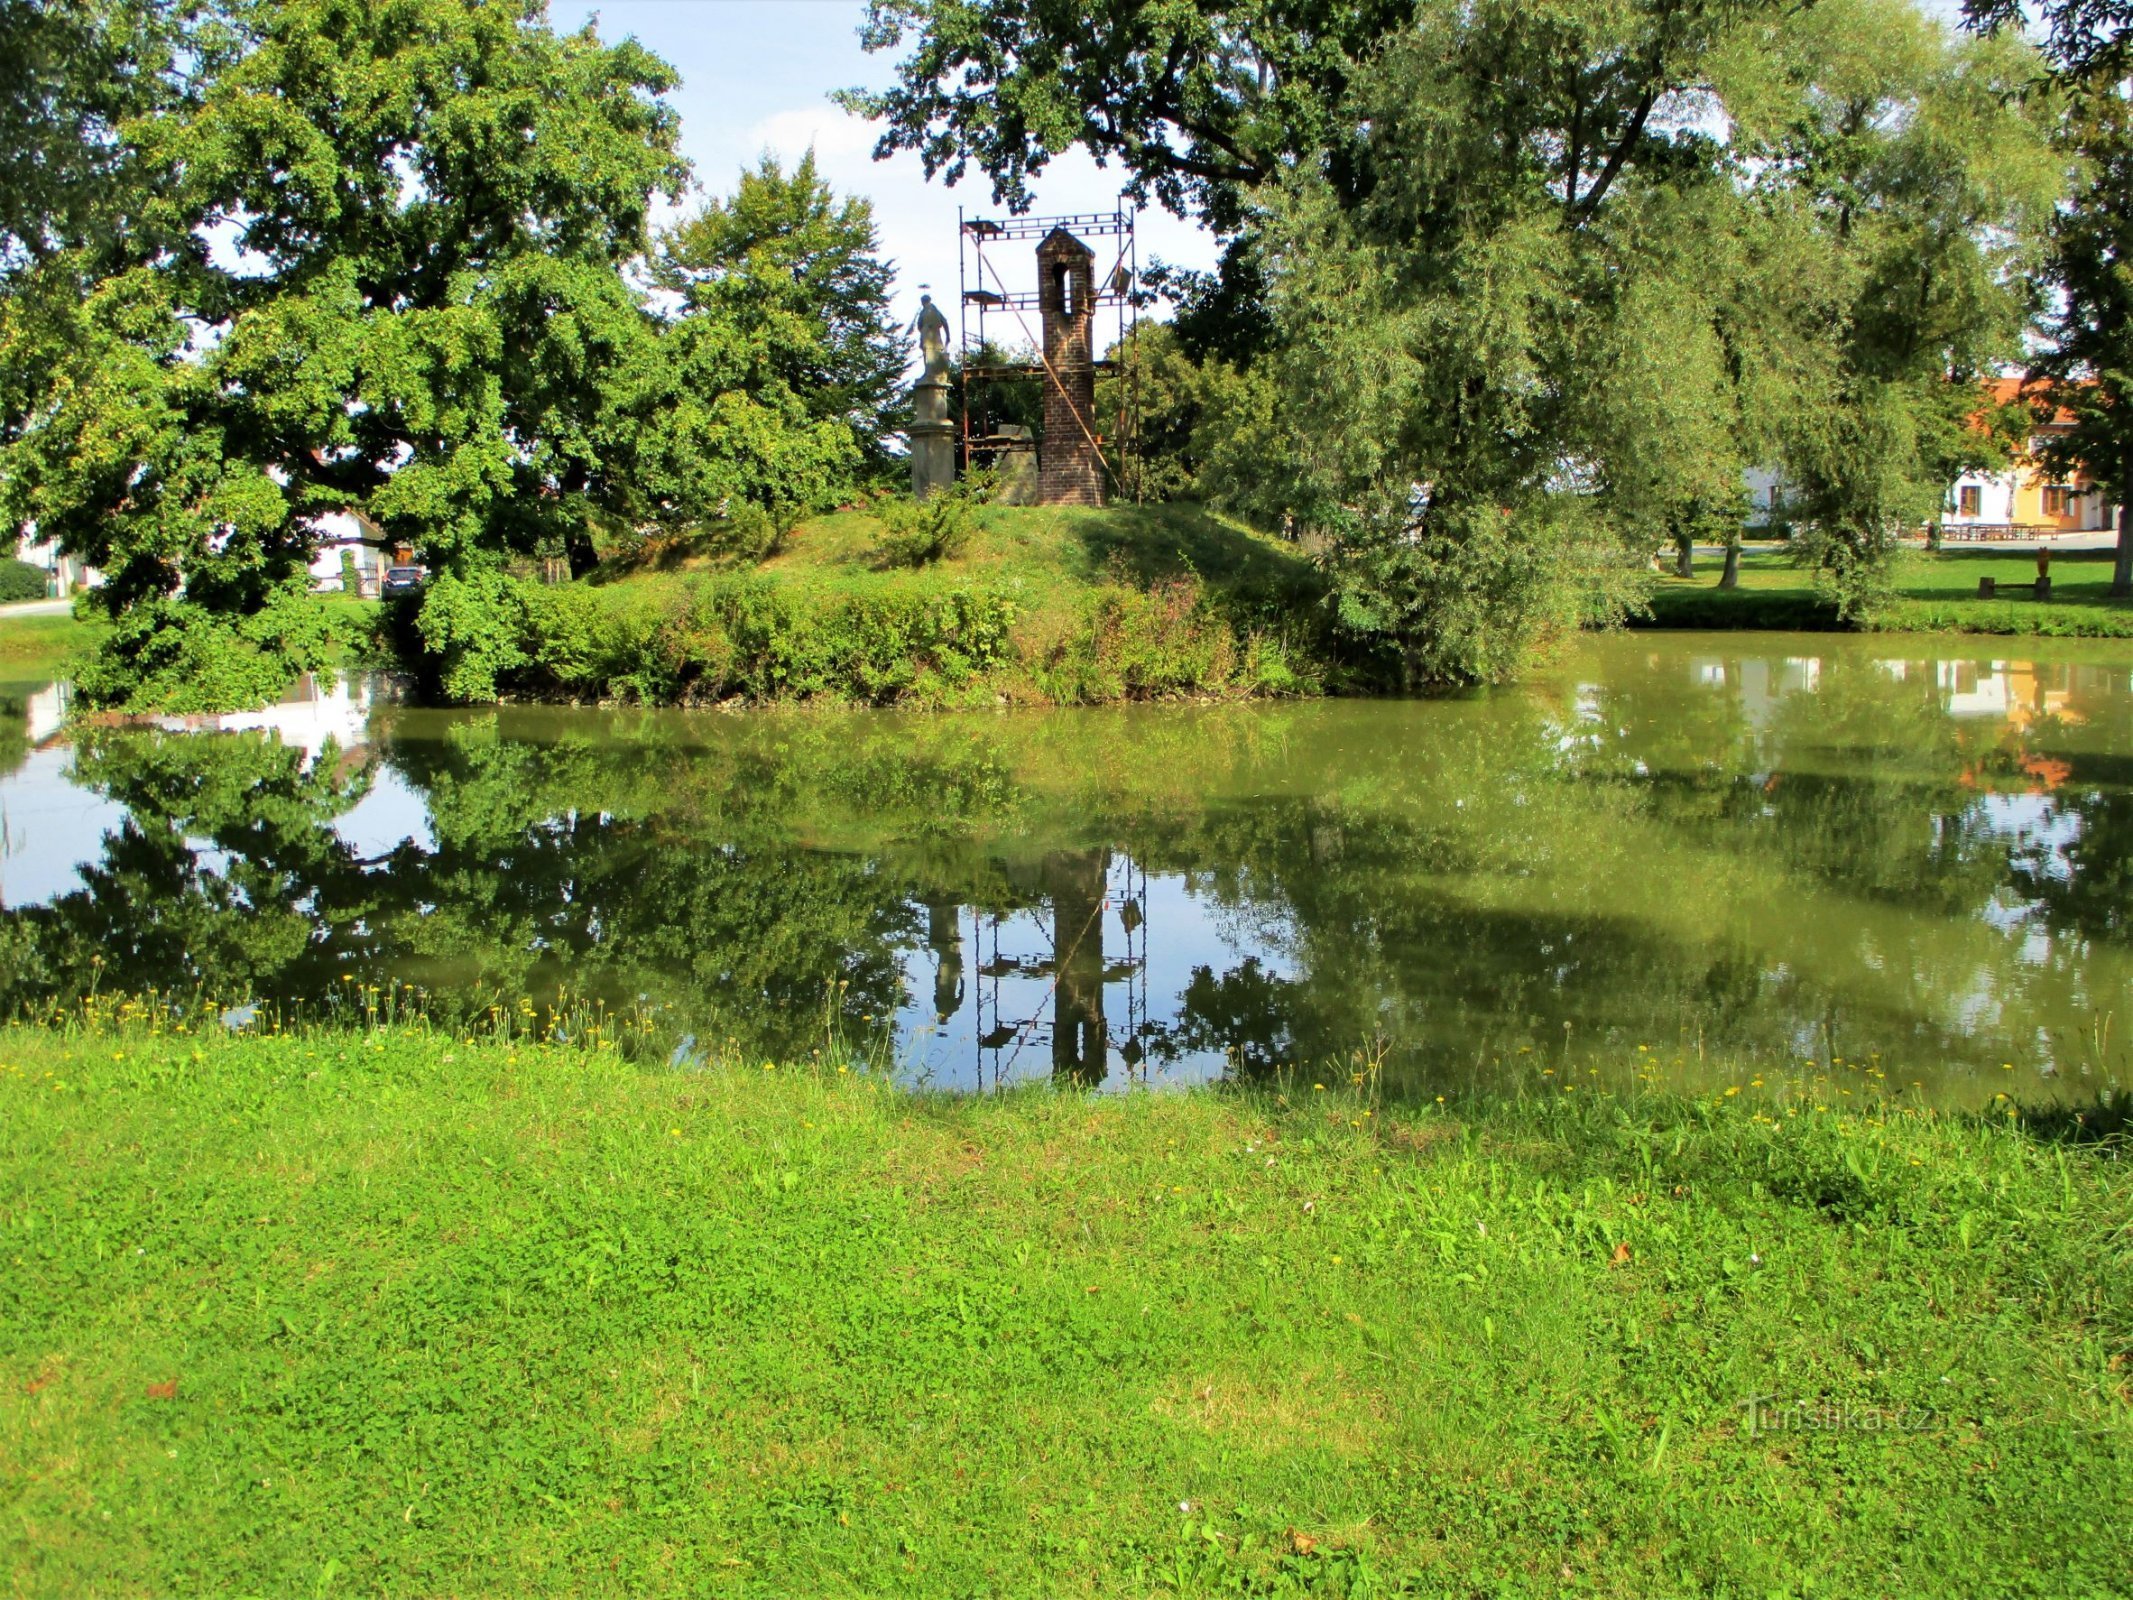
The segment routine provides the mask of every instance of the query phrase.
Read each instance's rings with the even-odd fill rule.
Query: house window
[[[2062,518],[2071,514],[2074,491],[2069,485],[2048,485],[2043,490],[2043,510],[2045,517]]]
[[[1981,487],[1973,485],[1959,487],[1957,494],[1957,508],[1959,516],[1976,517],[1981,514]]]
[[[1772,483],[1768,489],[1768,505],[1770,510],[1775,511],[1781,508],[1781,493],[1780,484]]]

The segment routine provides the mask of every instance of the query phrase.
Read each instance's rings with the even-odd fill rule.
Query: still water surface
[[[1324,1071],[1366,1049],[1409,1092],[1529,1074],[1561,1081],[1642,1059],[1690,1081],[1727,1082],[1844,1058],[1944,1101],[2093,1090],[2128,1077],[2133,991],[2133,649],[2004,641],[1644,634],[1601,639],[1521,688],[1460,699],[947,716],[405,708],[362,681],[309,689],[263,714],[167,728],[64,728],[60,685],[0,685],[0,1006],[148,987],[317,1005],[354,983],[415,983],[446,1013],[572,995],[651,1010],[662,1033],[779,1057],[866,1049],[941,1087],[969,1088],[1056,1074],[1113,1084]]]

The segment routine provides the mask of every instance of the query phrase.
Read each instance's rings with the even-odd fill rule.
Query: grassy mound
[[[2074,1124],[1910,1114],[1862,1098],[1842,1112],[1745,1088],[1714,1100],[1557,1094],[1398,1111],[1340,1081],[1281,1100],[1218,1093],[939,1101],[838,1071],[739,1063],[647,1072],[612,1052],[391,1031],[238,1039],[0,1031],[0,1461],[6,1462],[8,1579],[19,1593],[967,1595],[2119,1595],[2133,1538],[2133,1278],[2128,1165]]]
[[[1095,510],[982,507],[967,542],[951,557],[913,568],[886,560],[880,520],[855,511],[802,524],[768,560],[735,563],[706,540],[656,544],[615,559],[580,584],[515,586],[501,607],[485,598],[468,624],[471,638],[501,609],[512,615],[506,637],[479,637],[486,658],[444,688],[458,698],[486,698],[484,691],[539,698],[657,703],[818,699],[879,705],[1075,704],[1181,695],[1312,693],[1333,673],[1318,573],[1298,551],[1191,505]]]

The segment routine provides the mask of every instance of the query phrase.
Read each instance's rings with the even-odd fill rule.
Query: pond
[[[860,712],[696,713],[527,707],[453,712],[398,705],[374,682],[311,685],[265,713],[152,727],[66,726],[63,685],[0,685],[0,1007],[67,1004],[91,986],[328,1009],[373,986],[415,985],[432,1013],[462,1021],[575,1000],[647,1016],[659,1051],[729,1047],[768,1059],[861,1056],[953,1090],[1057,1075],[1112,1086],[1235,1077],[1307,1083],[1370,1066],[1407,1094],[1518,1080],[1551,1091],[1633,1071],[1707,1087],[1811,1070],[1948,1102],[2093,1091],[2126,1078],[2133,972],[2133,650],[2031,641],[1650,633],[1599,638],[1519,688],[1457,698],[921,716]]]

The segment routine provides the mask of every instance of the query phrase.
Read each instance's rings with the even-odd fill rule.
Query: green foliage
[[[895,470],[884,445],[903,426],[908,406],[903,393],[908,340],[891,322],[889,288],[894,269],[882,258],[871,203],[859,196],[836,200],[809,151],[789,175],[767,154],[755,169],[744,170],[731,198],[711,200],[697,215],[663,233],[652,261],[654,281],[684,296],[682,318],[703,317],[741,334],[763,381],[775,382],[798,401],[810,422],[843,429],[850,448],[874,477]],[[804,509],[824,509],[826,499]]]
[[[1314,692],[1330,683],[1369,682],[1335,652],[1321,579],[1301,552],[1191,506],[1063,510],[986,505],[976,511],[960,553],[914,567],[883,563],[881,499],[871,511],[846,511],[803,523],[759,566],[727,546],[722,532],[626,547],[582,586],[515,585],[509,600],[472,606],[469,626],[498,615],[519,619],[495,631],[509,667],[494,678],[508,696],[654,702],[821,697],[928,706],[1012,700],[1090,704],[1120,697]],[[763,670],[732,666],[760,656],[761,640],[733,647],[726,630],[744,618],[771,619],[768,635],[780,641]],[[939,633],[962,629],[962,602],[928,616],[934,601],[958,596],[975,606],[966,621],[987,636],[975,650]],[[407,620],[395,640],[403,665],[418,670],[426,649]],[[949,504],[972,507],[990,491],[984,474],[959,486]],[[1136,652],[1145,664],[1120,672],[1103,663]],[[707,595],[756,597],[701,605],[706,617],[686,616]],[[996,619],[1006,642],[989,637]]]
[[[534,1],[402,0],[382,8],[299,0],[242,7],[242,44],[182,103],[120,125],[123,162],[144,195],[85,297],[18,334],[58,349],[0,472],[0,523],[36,526],[109,576],[97,600],[121,625],[90,693],[138,705],[179,681],[158,673],[232,636],[247,645],[216,691],[255,693],[303,661],[290,630],[261,618],[303,574],[325,514],[349,511],[443,571],[557,544],[588,551],[593,520],[616,497],[601,471],[616,424],[612,389],[663,363],[644,353],[653,327],[618,270],[643,248],[651,194],[680,184],[668,69],[637,46],[554,36]],[[246,219],[238,249],[208,248],[208,234],[232,216]],[[145,642],[175,629],[198,637],[166,647]]]
[[[1032,7],[1009,0],[871,0],[862,39],[869,51],[909,46],[891,90],[840,95],[847,107],[885,124],[876,157],[907,149],[920,154],[928,174],[958,180],[972,161],[991,179],[996,199],[1027,210],[1032,180],[1059,154],[1077,144],[1126,168],[1135,197],[1153,197],[1180,215],[1196,210],[1219,231],[1232,231],[1242,218],[1249,191],[1290,162],[1317,158],[1340,121],[1340,99],[1354,65],[1406,20],[1407,10],[1358,0],[1317,0],[1302,6],[1262,0],[1185,5],[1135,4],[1101,9]]]
[[[1800,266],[1788,276],[1767,269],[1760,281],[1782,287],[1800,358],[1773,361],[1763,402],[1770,452],[1784,464],[1797,551],[1845,616],[1860,615],[1885,595],[1894,537],[1934,521],[1947,486],[1962,470],[2004,462],[2007,445],[1996,429],[1978,427],[1980,379],[2019,356],[2041,235],[2064,181],[2044,137],[2047,106],[2022,94],[2036,73],[2035,57],[2016,41],[1951,43],[1933,23],[1907,8],[1856,2],[1806,12],[1789,27],[1783,66],[1818,92],[1801,106],[1742,96],[1751,124],[1743,155],[1801,169],[1802,176],[1775,187],[1758,176],[1754,191],[1774,220],[1768,246]]]
[[[1340,623],[1361,639],[1397,649],[1397,679],[1409,687],[1511,680],[1582,625],[1615,621],[1636,591],[1636,575],[1598,528],[1582,524],[1578,503],[1537,498],[1516,509],[1466,506],[1435,509],[1414,528],[1358,520],[1343,533],[1338,599]]]
[[[432,584],[418,621],[428,653],[446,667],[436,686],[448,699],[473,703],[511,694],[598,701],[804,700],[821,698],[870,704],[936,699],[968,688],[1002,660],[1016,608],[1009,598],[959,583],[818,593],[751,576],[722,574],[678,583],[544,586],[493,575],[477,583],[446,578]]]
[[[1316,692],[1327,680],[1326,643],[1287,611],[1292,597],[1217,596],[1191,575],[1138,584],[1121,573],[1071,592],[1038,612],[997,582],[932,568],[820,586],[731,572],[607,584],[546,586],[500,576],[435,579],[416,616],[421,660],[435,664],[432,692],[464,704],[512,697],[669,704],[733,700],[940,706],[1014,699],[1077,705],[1181,695],[1275,695]]]
[[[23,273],[49,267],[67,279],[84,264],[59,261],[70,251],[81,250],[92,260],[144,200],[123,129],[127,120],[170,110],[188,100],[198,76],[216,66],[230,44],[221,6],[182,0],[5,0],[0,5],[0,294],[18,288]]]
[[[541,593],[537,587],[489,569],[464,573],[448,572],[431,579],[420,594],[413,624],[423,647],[419,663],[435,674],[434,687],[449,700],[462,703],[496,699],[502,684],[529,660],[524,645],[529,597]]]
[[[2133,499],[2133,374],[2125,355],[2133,336],[2133,288],[2124,268],[2133,239],[2133,112],[2115,75],[2099,81],[2076,80],[2063,99],[2055,125],[2058,147],[2077,168],[2077,185],[2071,201],[2054,218],[2047,272],[2056,292],[2042,319],[2043,344],[2030,361],[2035,422],[2039,428],[2069,416],[2072,426],[2042,433],[2044,465],[2064,475],[2083,473],[2122,508]],[[2133,515],[2122,509],[2113,592],[2133,596]],[[2073,7],[2053,8],[2062,16]]]
[[[1198,363],[1185,350],[1172,324],[1145,322],[1110,353],[1114,366],[1096,380],[1095,409],[1098,417],[1126,416],[1128,430],[1117,453],[1115,494],[1140,504],[1200,497],[1203,456],[1210,445],[1203,432],[1215,403],[1211,391],[1232,374],[1217,362]]]
[[[1034,372],[992,374],[976,381],[966,379],[965,365],[1036,368],[1037,352],[1028,344],[1007,344],[987,339],[972,352],[967,364],[962,351],[951,351],[950,414],[960,416],[968,405],[973,434],[981,436],[1018,428],[1030,439],[1041,438],[1043,419],[1043,379]]]
[[[2133,61],[2133,22],[2121,0],[1964,0],[1962,11],[1968,24],[1992,33],[2004,29],[2022,33],[2041,21],[2045,55],[2057,80],[2083,90],[2114,86],[2124,78],[2128,63]]]
[[[879,545],[882,561],[889,566],[920,567],[962,555],[978,526],[978,509],[991,498],[994,486],[989,474],[970,473],[919,502],[893,495],[877,500],[875,508],[882,525]]]
[[[1024,647],[1031,681],[1044,698],[1057,704],[1088,704],[1229,692],[1271,696],[1316,692],[1324,683],[1302,626],[1294,621],[1263,629],[1233,622],[1211,601],[1203,584],[1190,575],[1163,580],[1148,590],[1113,581],[1086,594],[1068,626],[1032,633]]]
[[[1345,1093],[911,1098],[849,1071],[717,1056],[701,1071],[646,1071],[598,1033],[587,1048],[392,1026],[256,1039],[176,1036],[136,1021],[121,1029],[0,1035],[0,1201],[11,1265],[0,1285],[0,1426],[23,1443],[13,1567],[32,1591],[298,1593],[430,1589],[448,1572],[518,1595],[612,1593],[1365,1595],[1463,1593],[1600,1595],[1814,1592],[2100,1599],[2122,1590],[2129,1460],[2116,1358],[2133,1332],[2124,1163],[2025,1120],[1817,1109],[1751,1093],[1733,1101],[1553,1094],[1408,1109]],[[706,1462],[750,1462],[706,1490]],[[628,1040],[664,1061],[665,1032]]]
[[[0,560],[0,603],[46,599],[49,593],[50,579],[45,569],[29,562],[10,558]]]
[[[1180,350],[1207,375],[1241,349],[1251,364],[1220,396],[1192,394],[1187,364],[1151,361],[1150,490],[1184,485],[1308,537],[1325,556],[1347,626],[1415,681],[1463,681],[1515,672],[1573,619],[1609,621],[1638,600],[1624,566],[1736,500],[1745,468],[1781,464],[1795,486],[1803,553],[1849,612],[1872,598],[1896,528],[1923,520],[1952,470],[1983,450],[1970,379],[2020,351],[2026,267],[2058,182],[2019,89],[2030,66],[2018,45],[1959,46],[1901,0],[1575,3],[1547,15],[1497,5],[1121,6],[1092,17],[992,0],[880,0],[869,44],[907,48],[895,90],[859,100],[889,120],[883,147],[919,149],[932,169],[979,164],[1008,198],[1067,143],[1124,161],[1139,187],[1236,235],[1218,278],[1180,284]],[[1201,311],[1230,307],[1235,351]]]
[[[144,600],[117,613],[97,652],[78,663],[73,672],[74,689],[87,705],[133,711],[214,712],[248,708],[274,699],[296,674],[321,670],[336,660],[342,645],[333,614],[300,580],[277,587],[253,610],[231,613],[184,599]]]

